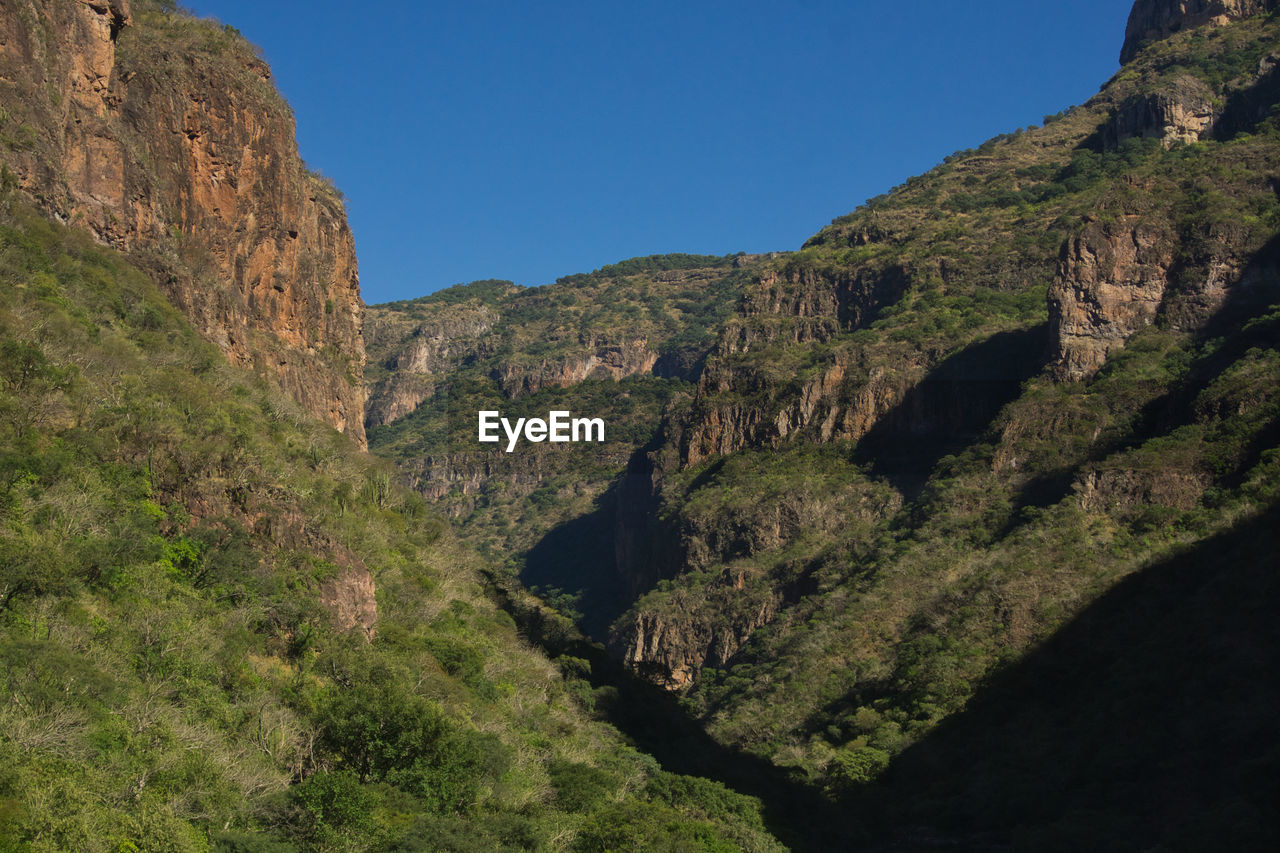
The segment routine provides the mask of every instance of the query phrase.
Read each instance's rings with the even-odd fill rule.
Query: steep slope
[[[306,408],[363,444],[363,314],[353,242],[339,194],[325,179],[308,171],[298,155],[292,114],[271,85],[269,68],[233,29],[195,20],[156,0],[15,0],[0,7],[0,160],[25,194],[58,219],[89,230],[99,241],[131,252],[138,263],[154,271],[166,293],[207,340],[214,342],[233,362],[271,378]]]
[[[689,392],[718,325],[731,313],[743,286],[767,258],[669,255],[634,259],[538,288],[519,288],[507,282],[478,282],[448,289],[418,300],[369,308],[370,437],[374,450],[399,460],[412,485],[444,513],[459,520],[461,533],[499,558],[525,562],[524,579],[550,596],[571,582],[560,574],[570,566],[599,577],[597,551],[607,549],[607,563],[614,563],[613,511],[643,515],[650,507],[632,503],[627,482],[628,462],[639,450],[657,441],[663,411],[670,401]],[[527,444],[511,454],[502,446],[476,443],[478,411],[498,410],[511,420],[563,410],[605,421],[605,441],[600,444]],[[577,604],[599,634],[644,584],[612,571],[590,600]],[[546,544],[525,560],[529,548],[560,523],[589,515],[603,506],[610,517],[603,531],[588,523],[562,547]]]
[[[1099,597],[1050,641],[980,689],[966,710],[900,757],[883,785],[861,793],[862,811],[880,816],[887,826],[926,826],[934,837],[1011,838],[1017,849],[1208,849],[1268,850],[1280,843],[1274,809],[1280,756],[1269,732],[1278,689],[1269,674],[1280,660],[1280,633],[1270,613],[1280,592],[1274,567],[1280,513],[1273,509],[1142,570]]]
[[[227,361],[125,257],[14,202],[12,189],[0,207],[0,445],[0,848],[19,850],[595,850],[619,844],[648,849],[779,851],[760,818],[760,804],[712,782],[667,774],[590,715],[589,664],[570,658],[556,665],[527,645],[490,593],[484,561],[455,540],[416,494],[396,486],[391,473],[277,390]]]
[[[571,656],[554,663],[523,640],[490,581],[494,571],[385,466],[362,452],[362,312],[351,242],[337,192],[300,163],[288,109],[270,87],[266,68],[233,29],[187,17],[172,2],[26,1],[0,4],[0,431],[0,850],[416,850],[783,849],[763,823],[760,803],[711,781],[669,774],[592,715],[591,664]]]
[[[886,842],[982,846],[1014,843],[1023,822],[1037,845],[1055,837],[1084,839],[1079,846],[1187,848],[1208,837],[1247,845],[1262,836],[1229,815],[1265,813],[1266,792],[1236,785],[1226,798],[1178,788],[1187,821],[1163,825],[1152,810],[1131,816],[1091,788],[1055,814],[1023,797],[968,822],[957,817],[975,795],[949,775],[920,807],[884,808],[884,801],[908,799],[938,766],[913,759],[932,750],[971,757],[991,728],[944,728],[1005,671],[1065,630],[1064,648],[1078,648],[1069,624],[1131,578],[1161,573],[1160,566],[1207,567],[1214,542],[1256,561],[1261,553],[1238,538],[1275,514],[1280,436],[1280,124],[1280,22],[1266,3],[1142,3],[1131,15],[1123,69],[1089,102],[965,152],[831,224],[792,255],[759,260],[682,392],[670,395],[623,468],[611,459],[608,490],[588,504],[559,489],[537,501],[538,512],[487,515],[517,530],[489,540],[513,557],[525,581],[553,591],[594,635],[626,598],[633,602],[609,632],[609,647],[632,671],[679,695],[683,708],[725,747],[764,758],[854,809],[884,812]],[[1246,685],[1260,670],[1247,653],[1232,661],[1236,732],[1220,739],[1234,756],[1256,731],[1265,702]],[[468,489],[499,496],[514,470],[541,457],[530,453],[489,470],[471,469]],[[450,471],[450,463],[400,441],[379,445],[416,471]],[[590,383],[566,383],[548,402],[573,410],[598,405]],[[1118,678],[1109,677],[1090,713],[1112,707],[1139,714]],[[1124,762],[1159,746],[1104,753],[1090,773],[1134,775]],[[1096,725],[1055,721],[1071,750],[1087,753]],[[424,334],[424,364],[453,346],[448,330]],[[985,778],[1004,785],[1020,773],[1007,750]],[[505,400],[491,385],[486,397],[460,397],[459,417],[472,418],[478,400]],[[943,826],[937,837],[901,838],[900,826]],[[467,309],[468,334],[485,340],[479,303]],[[538,542],[524,544],[550,518],[565,519]],[[877,780],[888,771],[887,800],[877,799]],[[1205,624],[1221,625],[1225,613],[1204,612]],[[538,353],[537,331],[519,345]],[[1027,718],[1014,706],[993,718]],[[1276,771],[1269,752],[1257,773]],[[1167,688],[1171,669],[1151,676]]]
[[[1136,57],[1141,48],[1152,42],[1162,40],[1184,29],[1208,24],[1219,25],[1248,18],[1277,8],[1275,0],[1138,0],[1131,11],[1120,57],[1121,64],[1126,64]]]
[[[670,577],[615,625],[611,645],[640,673],[685,695],[685,704],[721,742],[772,757],[843,797],[871,782],[898,753],[961,708],[992,674],[1032,649],[1119,580],[1275,505],[1280,274],[1280,134],[1275,122],[1275,50],[1280,34],[1275,16],[1256,15],[1208,29],[1188,29],[1143,51],[1088,104],[967,153],[837,221],[746,290],[740,315],[723,332],[686,409],[670,413],[667,445],[652,454],[658,530],[678,543],[648,575]]]

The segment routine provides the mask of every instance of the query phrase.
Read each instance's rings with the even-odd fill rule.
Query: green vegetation
[[[520,288],[510,281],[490,279],[451,286],[435,292],[427,296],[414,299],[391,302],[372,307],[376,310],[394,311],[418,322],[423,322],[432,318],[437,306],[461,304],[474,301],[486,306],[496,306]]]
[[[654,439],[668,402],[690,392],[697,365],[714,343],[716,330],[730,315],[754,267],[736,256],[663,255],[634,259],[528,290],[504,281],[483,281],[452,287],[415,300],[369,307],[370,357],[367,373],[375,397],[395,395],[401,383],[424,382],[431,390],[411,414],[369,432],[373,449],[400,461],[445,514],[460,519],[462,535],[492,555],[511,559],[514,571],[527,548],[556,525],[588,512],[625,468],[629,457]],[[499,409],[507,417],[542,417],[555,408],[604,419],[607,445],[589,448],[541,445],[509,456],[497,447],[476,448],[476,412]],[[390,366],[407,344],[441,335],[450,337],[449,349],[440,352],[433,371],[418,378],[399,373]],[[467,485],[481,476],[485,482],[479,491]]]
[[[1247,782],[1276,771],[1275,750],[1249,753],[1265,732],[1269,693],[1251,688],[1276,638],[1231,629],[1228,611],[1245,600],[1208,580],[1218,546],[1247,562],[1230,580],[1275,600],[1254,536],[1275,516],[1280,373],[1275,282],[1280,130],[1253,75],[1277,36],[1274,15],[1219,30],[1190,30],[1148,50],[1089,102],[966,152],[832,223],[791,256],[759,261],[735,286],[736,314],[719,302],[652,301],[658,276],[579,276],[487,306],[503,314],[504,330],[484,340],[489,374],[449,388],[465,410],[485,401],[517,412],[601,407],[633,433],[617,454],[558,469],[536,453],[445,497],[468,532],[594,634],[616,613],[610,644],[620,654],[643,624],[648,644],[636,671],[677,692],[683,710],[734,755],[754,755],[828,801],[870,820],[872,834],[897,844],[902,826],[920,827],[939,844],[1008,844],[1036,849],[1198,847],[1208,838],[1265,848],[1268,787]],[[1052,333],[1047,297],[1074,239],[1144,228],[1169,247],[1170,284],[1153,325],[1135,333],[1088,382],[1057,382],[1046,368]],[[636,396],[639,380],[514,391],[503,377],[554,364],[574,345],[573,319],[599,337],[658,328],[675,307],[700,366],[629,413],[609,409],[613,388]],[[1218,135],[1190,145],[1107,139],[1120,105],[1175,86],[1189,74],[1215,89],[1224,112]],[[381,453],[442,465],[439,399],[374,436]],[[1222,678],[1187,673],[1164,645],[1208,668],[1170,621],[1152,618],[1127,590],[1140,588],[1206,627],[1205,641],[1221,651]],[[1113,669],[1082,644],[1098,614],[1118,613],[1153,632],[1139,642],[1121,630],[1105,634]],[[1092,665],[1101,669],[1098,694],[1067,704],[1083,717],[1037,710],[1052,705],[1055,676],[1085,694]],[[1144,706],[1141,690],[1172,704],[1185,677],[1203,704],[1181,715]],[[1196,802],[1189,822],[1152,804],[1185,796]],[[1196,787],[1197,769],[1213,768],[1219,788]],[[1110,779],[1150,792],[1140,804]],[[1174,720],[1205,735],[1187,744]],[[1221,282],[1226,301],[1218,305],[1206,281]],[[588,780],[565,797],[591,799]],[[1198,595],[1222,610],[1196,611]]]
[[[665,790],[700,782],[672,777],[583,712],[581,700],[549,663],[521,642],[511,619],[487,594],[479,560],[383,468],[253,378],[231,367],[178,316],[145,274],[83,236],[7,203],[0,222],[0,553],[0,847],[17,850],[592,850],[602,843],[634,845],[669,835],[691,850],[780,850],[761,826],[757,802],[725,792],[722,801],[672,802]]]
[[[130,6],[135,23],[123,29],[117,42],[117,74],[142,74],[139,85],[155,86],[163,91],[167,87],[177,89],[180,81],[191,77],[199,66],[204,74],[214,74],[230,89],[224,94],[243,99],[242,107],[260,109],[270,114],[293,117],[291,108],[270,83],[258,48],[248,42],[236,28],[190,15],[169,0],[141,0]],[[342,194],[326,179],[320,178],[331,196],[340,199]]]
[[[1049,689],[1030,690],[1026,655],[1067,630],[1131,578],[1162,577],[1166,565],[1213,565],[1205,541],[1227,542],[1249,561],[1250,583],[1270,583],[1255,571],[1264,551],[1240,533],[1275,515],[1280,352],[1274,275],[1280,131],[1266,119],[1246,133],[1169,149],[1132,139],[1113,150],[1092,149],[1112,105],[1149,80],[1199,67],[1218,85],[1256,67],[1258,45],[1273,44],[1276,21],[1262,19],[1220,37],[1253,59],[1189,52],[1221,41],[1207,35],[1177,39],[1129,69],[1115,90],[1037,129],[998,138],[836,221],[744,297],[745,315],[721,339],[753,345],[720,348],[707,363],[715,392],[700,394],[682,415],[683,428],[744,417],[743,450],[665,474],[660,496],[664,532],[678,543],[670,573],[614,624],[619,646],[640,619],[682,632],[664,653],[706,655],[697,681],[682,690],[682,704],[721,743],[768,758],[849,807],[883,815],[881,833],[924,824],[953,839],[1020,826],[1019,842],[1041,850],[1051,838],[1071,838],[1066,847],[1196,846],[1190,838],[1261,839],[1266,794],[1233,781],[1197,800],[1201,821],[1193,830],[1115,792],[1113,799],[1075,797],[1070,819],[1033,806],[1021,790],[1051,788],[1030,780],[1046,766],[1024,764],[1011,749],[992,759],[980,751],[1000,738],[996,713],[1025,722],[1035,715],[998,693],[1007,683],[1050,704]],[[1091,223],[1152,223],[1167,231],[1177,272],[1155,325],[1137,334],[1087,383],[1057,383],[1045,373],[1046,288],[1057,272],[1060,246]],[[1261,675],[1247,654],[1224,656],[1235,724],[1201,745],[1172,746],[1154,736],[1111,745],[1087,770],[1102,777],[1128,772],[1131,784],[1164,792],[1194,783],[1188,765],[1224,767],[1249,760],[1249,740],[1264,729],[1266,692],[1242,690]],[[1111,722],[1100,708],[1126,708],[1131,721],[1146,713],[1129,686],[1115,679],[1088,703],[1095,718],[1055,721],[1021,743],[1046,761],[1067,760],[1068,743],[1107,742]],[[845,377],[830,404],[869,413],[871,395],[887,399],[869,431],[834,440],[821,434],[822,419],[780,435],[774,425],[794,415],[816,379],[837,364]],[[1225,304],[1205,321],[1200,294],[1215,262],[1229,253],[1241,258]],[[968,787],[936,751],[976,766],[988,789]],[[817,320],[776,315],[800,305],[834,307]],[[1161,748],[1195,754],[1166,778]],[[1180,643],[1172,623],[1149,646]],[[861,314],[828,297],[833,293],[866,306]],[[1162,677],[1173,678],[1176,661],[1159,657]],[[1215,726],[1208,699],[1198,725]],[[1052,665],[1082,673],[1069,656]],[[1102,788],[1095,778],[1075,777],[1077,785]],[[1161,63],[1177,50],[1181,69]],[[1257,764],[1276,769],[1274,751]],[[1193,613],[1190,599],[1170,604]]]
[[[588,286],[598,283],[601,278],[619,278],[677,270],[693,270],[732,267],[735,258],[743,257],[743,253],[733,256],[695,255],[679,253],[632,258],[615,264],[606,265],[590,274],[579,274],[558,278],[556,284],[579,286]]]
[[[785,257],[662,255],[633,259],[532,289],[491,279],[368,310],[373,449],[399,466],[366,455],[205,343],[154,285],[182,264],[204,272],[201,247],[175,230],[173,255],[124,257],[23,207],[10,166],[0,168],[0,762],[0,849],[119,851],[770,851],[854,846],[1043,849],[1273,849],[1279,755],[1273,743],[1277,523],[1280,519],[1280,135],[1273,78],[1254,79],[1280,28],[1273,14],[1153,44],[1089,102],[961,153],[846,216]],[[166,87],[215,65],[229,96],[278,115],[288,109],[258,72],[254,53],[234,28],[197,21],[166,0],[139,0],[118,51],[134,86]],[[1096,264],[1116,291],[1131,284],[1104,256],[1154,248],[1138,278],[1168,278],[1158,311],[1083,381],[1054,376],[1055,308],[1073,261]],[[1191,145],[1118,138],[1117,111],[1188,81],[1212,89],[1217,132]],[[482,408],[521,418],[561,408],[607,421],[604,447],[476,448],[475,415]],[[38,157],[48,117],[18,102],[0,112],[0,143],[11,158]],[[326,349],[321,363],[349,376],[354,362]],[[313,188],[338,206],[341,194],[316,173]]]

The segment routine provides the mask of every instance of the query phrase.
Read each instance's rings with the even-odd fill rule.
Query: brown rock
[[[1196,507],[1206,489],[1212,484],[1213,478],[1204,472],[1179,470],[1172,467],[1145,470],[1103,469],[1089,472],[1073,486],[1080,505],[1084,510],[1103,512],[1130,507],[1163,506],[1186,511]]]
[[[606,379],[617,381],[629,376],[651,373],[658,359],[658,354],[648,348],[647,340],[637,339],[614,344],[589,344],[586,351],[551,361],[544,360],[535,364],[505,363],[496,370],[494,376],[504,394],[512,398],[534,393],[544,388],[567,388],[589,379]]]
[[[366,567],[344,569],[339,575],[323,583],[320,592],[320,601],[329,612],[335,627],[343,633],[358,627],[366,638],[371,640],[375,634],[377,611],[374,582]]]
[[[388,347],[393,348],[383,363],[390,373],[370,390],[365,420],[368,429],[391,423],[411,413],[434,393],[438,381],[452,370],[468,356],[477,353],[483,345],[483,337],[490,332],[499,319],[498,313],[486,305],[454,307],[407,332],[399,326],[396,315],[374,309],[373,318],[366,328],[370,350],[385,353]]]
[[[1255,238],[1246,227],[1230,222],[1214,222],[1188,242],[1176,232],[1176,224],[1157,218],[1124,217],[1110,222],[1092,221],[1062,248],[1058,274],[1049,291],[1051,370],[1058,380],[1075,381],[1093,376],[1112,352],[1123,347],[1128,338],[1160,317],[1167,328],[1185,331],[1197,331],[1222,308],[1232,294],[1248,291],[1273,273],[1268,267],[1248,264],[1247,259],[1256,251]]]
[[[1052,369],[1060,379],[1077,380],[1090,376],[1103,364],[1109,353],[1123,345],[1130,335],[1153,322],[1163,300],[1176,243],[1163,227],[1132,220],[1107,223],[1094,222],[1064,246],[1058,275],[1049,293],[1051,339],[1055,348]]]
[[[9,121],[30,129],[32,143],[4,153],[25,194],[58,218],[89,230],[99,241],[149,257],[169,295],[203,335],[221,347],[232,362],[271,378],[309,410],[364,445],[363,316],[353,241],[338,194],[306,169],[297,152],[292,114],[268,82],[266,67],[245,44],[213,25],[149,13],[135,21],[125,0],[83,0],[47,3],[18,0],[0,7],[0,80],[6,81]],[[213,47],[175,43],[202,28]]]
[[[722,667],[729,662],[755,629],[771,622],[777,615],[780,601],[768,590],[757,592],[751,607],[744,607],[739,599],[752,593],[744,588],[740,578],[728,578],[726,584],[716,587],[709,595],[711,599],[735,598],[732,609],[720,602],[700,600],[695,593],[685,590],[675,591],[671,602],[659,612],[646,611],[638,613],[616,633],[611,644],[631,670],[664,689],[676,691],[692,685],[704,666]],[[726,622],[707,618],[711,613],[731,611],[736,614]]]
[[[1278,0],[1136,0],[1129,17],[1120,58],[1121,64],[1126,64],[1134,58],[1142,47],[1151,42],[1163,39],[1183,29],[1209,24],[1220,25],[1266,12],[1276,8]]]
[[[1191,143],[1201,140],[1212,130],[1217,117],[1213,94],[1205,83],[1185,75],[1156,92],[1135,96],[1122,103],[1104,130],[1105,144],[1113,149],[1130,138],[1159,140],[1166,149],[1177,143]]]

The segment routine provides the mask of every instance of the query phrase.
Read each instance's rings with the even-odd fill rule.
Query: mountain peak
[[[1163,39],[1185,28],[1211,24],[1221,24],[1243,19],[1275,9],[1278,0],[1136,0],[1127,24],[1125,40],[1120,57],[1121,65],[1130,62],[1146,44]]]

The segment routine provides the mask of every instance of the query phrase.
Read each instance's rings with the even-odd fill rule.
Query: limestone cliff
[[[1183,29],[1208,24],[1220,25],[1276,9],[1276,0],[1136,0],[1129,17],[1120,58],[1122,65],[1130,62],[1142,47],[1151,42],[1163,39]]]
[[[129,0],[12,0],[0,9],[0,93],[3,97],[3,159],[23,192],[57,217],[91,231],[98,240],[131,252],[150,269],[197,328],[237,363],[271,379],[306,408],[364,445],[363,316],[353,240],[338,192],[306,168],[297,152],[293,117],[270,83],[270,70],[233,30]]]
[[[629,667],[652,682],[669,690],[679,690],[694,684],[703,667],[724,667],[756,629],[767,624],[775,617],[780,603],[775,594],[767,590],[754,590],[747,604],[740,583],[691,594],[683,590],[676,593],[663,612],[646,611],[634,614],[621,633],[625,639],[614,647]],[[715,609],[728,610],[724,600],[731,601],[735,618],[718,624],[705,619],[702,611]],[[708,596],[716,602],[710,605],[703,599]]]
[[[1136,333],[1159,320],[1168,329],[1199,331],[1232,297],[1243,298],[1265,275],[1257,230],[1227,222],[1183,224],[1184,234],[1178,234],[1178,224],[1163,211],[1144,216],[1129,215],[1110,222],[1092,221],[1062,249],[1058,275],[1049,292],[1051,352],[1050,371],[1059,380],[1072,381],[1089,378]]]
[[[594,380],[613,381],[649,376],[694,378],[716,329],[703,325],[708,313],[725,314],[736,294],[729,280],[750,274],[762,260],[755,256],[660,256],[633,259],[592,273],[569,276],[544,287],[524,288],[507,281],[489,280],[459,285],[420,299],[370,307],[366,332],[370,361],[366,379],[371,389],[366,420],[368,429],[389,425],[405,417],[430,398],[442,384],[464,375],[492,385],[506,399],[513,400]]]
[[[627,377],[651,373],[658,360],[658,353],[648,348],[648,341],[642,337],[613,343],[587,336],[580,351],[555,359],[543,359],[531,364],[504,364],[495,369],[494,377],[505,394],[512,397],[535,393],[545,388],[568,388],[589,379],[603,379],[618,381]]]
[[[740,283],[756,276],[764,257],[667,255],[637,258],[535,288],[487,279],[453,287],[413,300],[369,307],[366,334],[370,356],[365,375],[371,389],[366,422],[376,451],[400,458],[408,482],[479,541],[521,553],[558,524],[599,508],[601,517],[584,536],[573,536],[575,548],[613,525],[614,506],[635,508],[612,489],[636,450],[656,440],[664,406],[676,395],[688,394],[720,324],[741,297]],[[604,443],[522,445],[515,452],[475,442],[477,411],[498,410],[511,419],[545,416],[550,409],[601,418],[607,426]],[[602,532],[599,561],[606,569],[626,557],[615,558],[613,545]]]
[[[365,420],[368,429],[389,424],[411,413],[434,393],[438,383],[464,361],[479,354],[484,348],[483,339],[494,327],[500,316],[492,307],[484,305],[450,306],[418,322],[407,322],[402,315],[392,311],[371,310],[366,329],[369,350],[381,356],[381,367],[387,372],[372,383]]]

